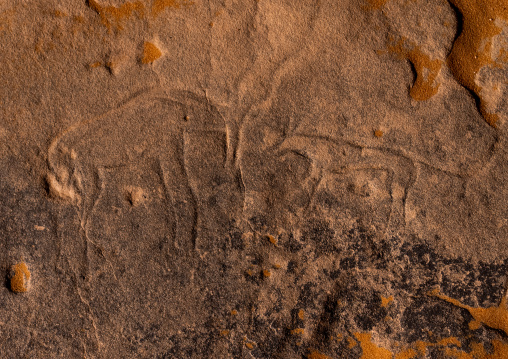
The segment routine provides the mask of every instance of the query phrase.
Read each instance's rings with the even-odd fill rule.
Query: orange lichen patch
[[[155,0],[152,6],[151,12],[152,16],[156,17],[160,14],[167,8],[179,8],[182,6],[192,5],[194,3],[190,1],[165,0]]]
[[[493,353],[488,354],[482,344],[478,343],[472,343],[471,345],[472,351],[467,353],[459,349],[453,348],[445,348],[444,353],[447,358],[464,359],[502,359],[507,358],[508,348],[508,344],[502,342],[498,340],[492,340]]]
[[[392,296],[387,297],[381,296],[381,307],[387,307],[394,299],[394,297]]]
[[[276,269],[280,269],[281,267],[281,265],[277,263],[272,266]]]
[[[98,61],[90,64],[89,63],[89,67],[92,68],[96,68],[102,66],[102,63]]]
[[[245,270],[247,271],[245,272],[248,276],[252,276],[253,275],[253,271],[251,269],[247,269],[249,270]]]
[[[506,353],[508,353],[508,343],[498,340],[493,340],[492,343],[491,343],[494,349],[494,353],[489,358],[496,359],[506,358]]]
[[[508,335],[508,305],[506,296],[503,297],[499,306],[497,307],[481,308],[477,308],[462,304],[461,302],[442,294],[437,289],[430,292],[429,295],[437,297],[463,309],[467,309],[476,321],[494,329],[502,330]]]
[[[267,236],[266,234],[266,237],[269,241],[271,243],[274,245],[278,245],[278,240],[277,238],[273,236],[268,234]]]
[[[144,15],[145,7],[143,3],[139,1],[131,2],[127,2],[118,7],[112,6],[103,6],[99,4],[96,0],[88,0],[88,5],[95,11],[100,15],[102,23],[111,31],[112,29],[121,30],[123,29],[123,22],[131,17],[136,13],[141,19]]]
[[[28,269],[27,265],[23,262],[19,262],[12,267],[12,271],[15,272],[10,281],[11,290],[14,292],[19,293],[27,292],[29,286],[29,282],[31,275],[30,271]]]
[[[298,313],[298,315],[299,319],[304,320],[305,318],[305,311],[302,309],[300,309]]]
[[[220,333],[221,336],[228,336],[230,333],[230,331],[228,330],[221,330]]]
[[[234,316],[238,315],[238,311],[236,309],[232,309],[234,310],[231,310],[230,314]]]
[[[410,61],[414,67],[417,75],[414,83],[410,90],[410,96],[414,99],[420,101],[428,100],[438,92],[440,84],[435,82],[442,65],[442,61],[438,59],[432,60],[427,54],[423,53],[420,47],[413,44],[406,44],[404,38],[401,38],[397,43],[388,45],[388,50],[400,59],[406,59]]]
[[[253,349],[254,347],[254,343],[250,342],[246,342],[245,345],[248,349]]]
[[[475,357],[484,358],[486,355],[485,350],[483,344],[479,343],[471,343],[471,345],[470,345],[472,350],[471,350],[470,354],[477,356]]]
[[[472,359],[482,359],[486,358],[495,359],[505,358],[508,351],[508,345],[500,341],[491,341],[494,348],[494,353],[490,355],[486,354],[482,344],[475,343],[471,344],[472,351],[467,353],[458,348],[454,348],[449,346],[461,347],[461,343],[457,337],[450,337],[444,338],[436,342],[431,342],[417,341],[409,345],[402,345],[399,343],[394,343],[395,347],[399,348],[396,354],[385,348],[378,346],[372,342],[372,335],[369,333],[355,333],[354,335],[360,344],[362,351],[361,359],[413,359],[426,356],[427,347],[437,347],[445,353],[447,358]],[[348,347],[351,349],[355,347],[357,343],[353,337],[347,337],[349,343]],[[338,337],[343,338],[340,334]]]
[[[404,345],[398,353],[394,355],[394,359],[411,359],[419,357],[425,357],[426,353],[428,347],[447,347],[451,345],[459,347],[461,346],[461,342],[459,341],[457,337],[448,337],[440,340],[434,343],[430,342],[420,341],[416,341],[408,346]]]
[[[304,334],[305,331],[304,328],[296,328],[292,330],[291,329],[291,334],[296,335],[300,335]]]
[[[472,330],[476,330],[480,328],[481,328],[482,323],[478,321],[474,320],[468,323],[468,325],[469,329]]]
[[[374,136],[379,138],[383,136],[384,132],[383,134],[383,131],[379,130],[375,130],[374,132]]]
[[[411,359],[416,357],[417,356],[417,352],[413,349],[409,348],[402,351],[395,355],[394,359]]]
[[[416,341],[415,344],[415,346],[420,355],[425,355],[427,348],[428,347],[433,345],[433,343],[421,341]]]
[[[436,345],[441,346],[455,345],[459,347],[461,346],[461,342],[459,341],[457,337],[450,337],[442,339],[436,343]]]
[[[143,51],[143,55],[141,59],[141,63],[146,64],[152,63],[163,55],[161,51],[157,46],[150,42],[145,42],[144,44]]]
[[[456,337],[447,337],[449,338],[444,338],[435,343],[422,341],[417,341],[414,343],[417,350],[420,355],[424,356],[428,347],[445,347],[450,345],[461,346],[461,344]]]
[[[463,359],[474,358],[478,358],[475,356],[470,355],[470,353],[466,353],[460,350],[453,348],[445,348],[444,350],[444,354],[449,358]],[[485,356],[481,356],[480,358],[485,358]]]
[[[461,33],[453,45],[452,50],[448,59],[448,64],[455,78],[464,86],[475,93],[478,97],[480,101],[480,111],[487,122],[494,127],[498,119],[497,115],[488,111],[486,101],[482,98],[481,87],[476,84],[475,79],[477,74],[481,68],[487,65],[492,65],[494,62],[491,56],[492,43],[493,37],[501,33],[502,29],[496,25],[496,20],[501,20],[508,21],[508,0],[449,0],[463,15],[463,28]]]
[[[310,354],[307,355],[307,358],[310,359],[330,359],[332,358],[319,352],[315,350],[312,350]]]
[[[263,270],[263,272],[262,272],[264,277],[267,278],[269,278],[271,276],[271,272],[268,270]]]
[[[387,349],[378,346],[371,341],[372,335],[369,333],[354,333],[355,336],[360,343],[362,350],[362,359],[392,359],[392,352]]]

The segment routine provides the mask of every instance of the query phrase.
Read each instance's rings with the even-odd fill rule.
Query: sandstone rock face
[[[4,280],[0,290],[0,358],[504,358],[508,356],[508,106],[508,2],[504,0],[298,0],[215,1],[157,0],[19,1],[0,3],[0,165],[0,267]]]

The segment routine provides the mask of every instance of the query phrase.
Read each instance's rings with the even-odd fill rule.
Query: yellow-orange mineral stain
[[[506,296],[503,297],[499,306],[498,307],[480,308],[482,307],[477,308],[466,305],[457,300],[442,294],[437,289],[430,292],[429,295],[437,297],[450,303],[458,307],[468,310],[475,320],[475,321],[494,329],[503,330],[508,336],[508,305]]]
[[[10,281],[11,290],[14,292],[19,293],[27,292],[28,288],[28,284],[31,276],[31,274],[25,262],[21,262],[16,264],[12,268],[14,274]]]
[[[414,100],[421,101],[428,100],[437,93],[440,85],[436,80],[442,66],[442,61],[438,59],[432,59],[422,51],[420,47],[413,44],[406,44],[404,38],[401,38],[397,43],[388,45],[388,50],[400,59],[406,59],[410,61],[414,67],[417,75],[414,83],[410,90],[410,95]]]
[[[502,29],[496,24],[496,20],[501,20],[508,21],[508,0],[449,0],[463,15],[463,28],[461,33],[453,45],[452,50],[448,58],[448,65],[455,78],[464,86],[475,93],[478,97],[480,101],[480,111],[487,122],[494,127],[499,117],[488,110],[486,102],[481,93],[482,88],[476,84],[475,78],[480,69],[485,66],[494,64],[491,54],[493,37],[501,33]]]
[[[362,349],[362,359],[392,359],[393,353],[387,349],[378,346],[371,341],[372,335],[369,333],[355,333],[354,335],[359,342]]]
[[[157,46],[150,42],[145,42],[144,44],[143,51],[143,55],[140,61],[144,64],[148,64],[152,63],[163,55],[161,51]]]
[[[88,0],[89,7],[98,13],[104,26],[110,30],[123,30],[123,22],[131,17],[136,13],[140,18],[144,18],[145,9],[145,5],[140,1],[130,2],[126,2],[119,7],[111,6],[103,6],[99,4],[96,0]]]

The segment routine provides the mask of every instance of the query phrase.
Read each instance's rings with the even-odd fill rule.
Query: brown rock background
[[[82,0],[52,1],[12,1],[0,3],[0,190],[0,266],[6,282],[0,289],[0,358],[504,358],[508,352],[508,319],[506,297],[508,238],[506,117],[507,5],[505,0],[274,1]],[[27,292],[11,290],[20,276],[11,269],[24,262],[31,274]]]

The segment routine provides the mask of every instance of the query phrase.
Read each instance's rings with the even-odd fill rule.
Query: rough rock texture
[[[0,2],[0,272],[5,280],[0,288],[0,358],[467,358],[508,358],[508,123],[508,2],[504,0],[209,0],[89,0],[49,1],[16,0]]]

